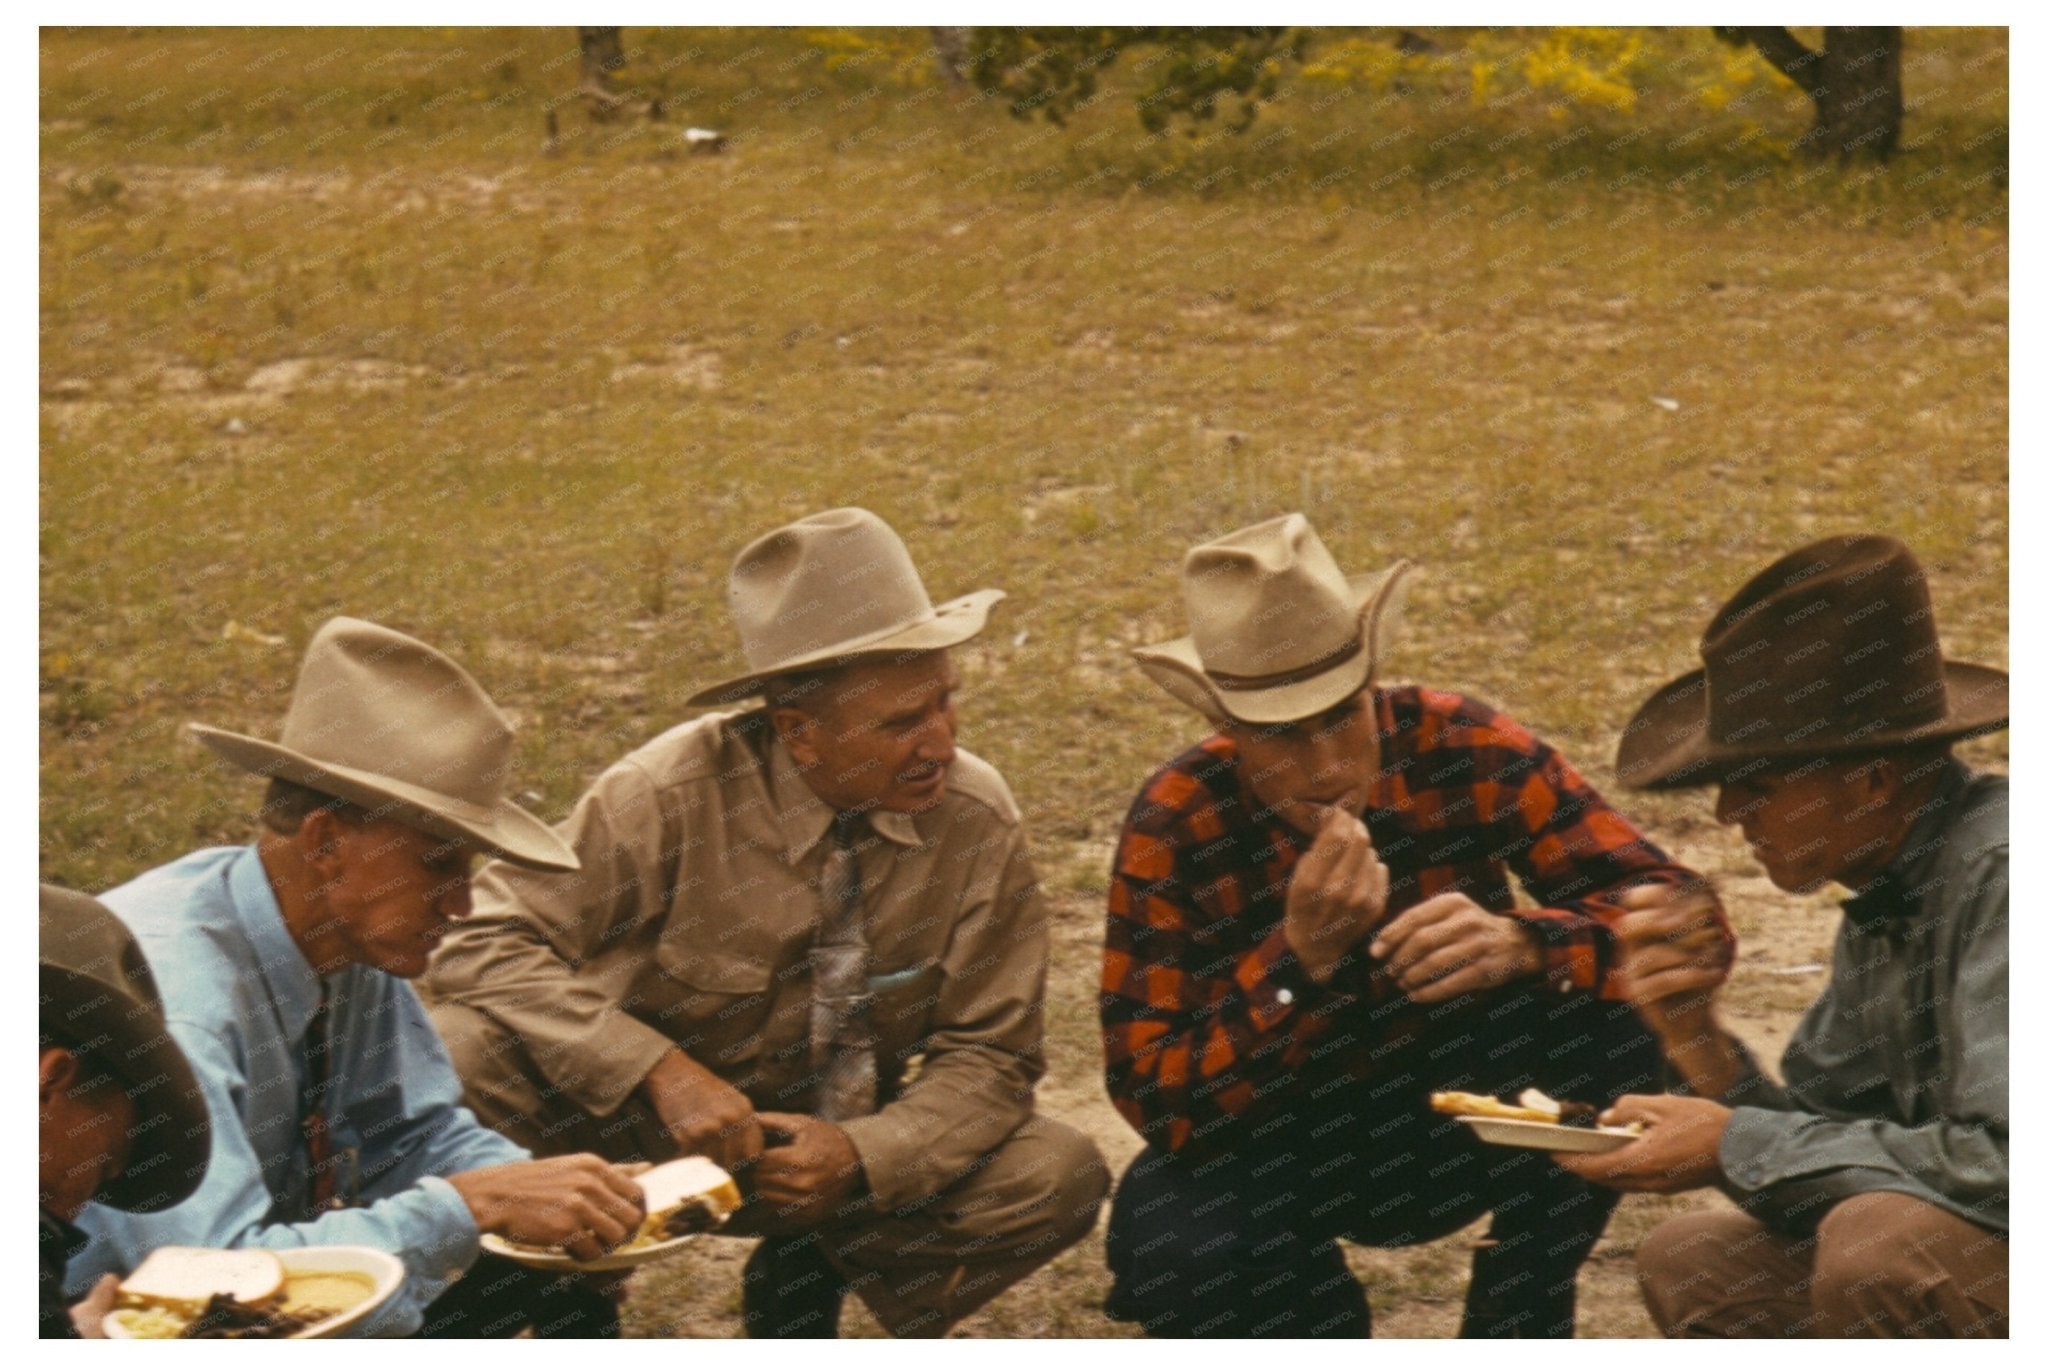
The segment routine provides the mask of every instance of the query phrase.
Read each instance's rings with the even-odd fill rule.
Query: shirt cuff
[[[1600,956],[1595,936],[1598,930],[1594,921],[1582,914],[1557,909],[1509,910],[1508,917],[1535,935],[1541,959],[1539,974],[1551,988],[1563,995],[1577,990],[1594,991],[1601,987]]]
[[[1269,1033],[1284,1026],[1295,1011],[1312,1009],[1338,998],[1348,998],[1344,993],[1314,982],[1287,943],[1283,926],[1276,926],[1237,966],[1233,976],[1247,1003],[1247,1014],[1255,1030]]]
[[[647,1075],[676,1045],[658,1030],[622,1011],[605,1015],[598,1027],[587,1034],[580,1045],[535,1049],[535,1060],[550,1080],[569,1094],[581,1108],[598,1117],[609,1116],[645,1079]]]

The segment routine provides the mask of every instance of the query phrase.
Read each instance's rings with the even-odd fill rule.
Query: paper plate
[[[293,1334],[293,1339],[311,1339],[338,1336],[368,1316],[397,1290],[405,1278],[403,1264],[396,1256],[374,1248],[350,1246],[320,1246],[277,1249],[273,1253],[284,1268],[288,1283],[292,1275],[314,1272],[352,1272],[368,1275],[374,1285],[371,1293],[365,1300]],[[133,1339],[121,1321],[121,1309],[106,1315],[102,1325],[109,1339]]]
[[[1596,1153],[1613,1151],[1637,1139],[1638,1134],[1615,1128],[1583,1128],[1528,1120],[1466,1116],[1458,1116],[1457,1121],[1469,1126],[1478,1138],[1492,1144],[1563,1152]]]

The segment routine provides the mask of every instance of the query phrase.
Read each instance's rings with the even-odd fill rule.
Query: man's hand
[[[113,1273],[102,1276],[81,1300],[68,1309],[69,1317],[79,1336],[86,1339],[104,1339],[106,1335],[103,1324],[104,1317],[115,1306],[120,1280]]]
[[[593,1260],[634,1237],[645,1218],[641,1187],[620,1169],[593,1155],[579,1154],[470,1170],[446,1177],[463,1198],[479,1228],[531,1246],[559,1247],[576,1260]]]
[[[1666,1095],[1633,1095],[1624,1097],[1598,1117],[1603,1125],[1618,1126],[1641,1120],[1645,1132],[1633,1142],[1607,1153],[1552,1153],[1552,1158],[1563,1168],[1591,1182],[1630,1192],[1668,1193],[1709,1186],[1720,1174],[1718,1147],[1731,1110],[1710,1100]]]
[[[702,1155],[731,1172],[762,1153],[762,1133],[752,1106],[744,1095],[677,1049],[664,1056],[644,1078],[640,1088],[683,1155]]]
[[[1448,891],[1403,911],[1377,935],[1369,952],[1382,962],[1400,989],[1418,1003],[1433,1003],[1466,993],[1493,988],[1542,970],[1542,954],[1531,933],[1509,917],[1488,912],[1461,893]]]
[[[1312,980],[1326,983],[1340,960],[1384,916],[1389,877],[1361,820],[1337,805],[1316,807],[1321,812],[1313,841],[1296,865],[1287,890],[1283,931],[1288,945]]]
[[[1613,926],[1620,949],[1619,977],[1623,991],[1647,1026],[1668,1042],[1690,1038],[1711,1029],[1711,999],[1729,973],[1733,958],[1732,943],[1722,927],[1717,897],[1705,882],[1694,882],[1682,887],[1654,885],[1633,888],[1619,898],[1627,912]]]
[[[817,1223],[846,1204],[859,1192],[863,1170],[860,1159],[848,1136],[837,1125],[806,1115],[766,1112],[757,1115],[763,1128],[788,1140],[763,1151],[753,1169],[752,1183],[755,1194],[776,1213],[778,1224],[802,1226]]]

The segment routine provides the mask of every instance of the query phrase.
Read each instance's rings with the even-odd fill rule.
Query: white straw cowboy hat
[[[459,840],[511,862],[540,870],[576,870],[578,858],[546,825],[506,799],[515,749],[510,722],[469,674],[441,652],[396,631],[362,620],[338,616],[322,626],[308,646],[277,743],[197,724],[190,727],[195,737],[230,761],[263,777],[278,778],[342,799],[437,836]]]
[[[1782,557],[1750,580],[1710,621],[1699,646],[1703,665],[1663,686],[1642,705],[1621,738],[1616,764],[1618,774],[1629,786],[1657,789],[1716,784],[1730,771],[1777,759],[1849,754],[1988,733],[2007,724],[2009,679],[2002,670],[1944,658],[1925,574],[1907,546],[1889,535],[1831,536]]]
[[[206,1100],[184,1054],[167,1030],[161,998],[146,958],[127,927],[99,901],[80,892],[45,884],[39,890],[39,1045],[63,1048],[125,1089],[133,1105],[130,1148],[122,1172],[105,1182],[93,1196],[98,1202],[127,1211],[154,1211],[180,1202],[200,1186],[210,1161],[210,1127]]]
[[[990,609],[1006,595],[1001,590],[979,590],[934,607],[903,542],[883,520],[862,508],[840,508],[810,516],[762,536],[744,548],[735,560],[728,586],[728,602],[748,666],[746,674],[704,689],[687,699],[691,706],[723,705],[758,694],[768,680],[779,675],[836,664],[866,655],[910,653],[948,648],[972,638],[984,628]]]
[[[1236,532],[1188,551],[1183,568],[1183,591],[1191,629],[1189,636],[1132,652],[1141,669],[1171,695],[1215,720],[1232,719],[1257,725],[1290,723],[1325,711],[1361,689],[1375,673],[1395,591],[1411,567],[1405,558],[1374,574],[1345,576],[1303,515],[1295,512]]]

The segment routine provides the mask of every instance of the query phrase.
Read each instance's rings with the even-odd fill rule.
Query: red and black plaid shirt
[[[1407,1001],[1384,971],[1361,952],[1324,987],[1312,983],[1287,946],[1281,929],[1287,883],[1309,840],[1276,818],[1258,819],[1239,781],[1235,744],[1220,734],[1179,756],[1149,780],[1127,817],[1113,867],[1100,1004],[1109,1094],[1119,1111],[1150,1143],[1178,1150],[1271,1105],[1300,1104],[1302,1078],[1331,1069],[1370,1079],[1377,1056],[1426,1027],[1426,1010]],[[1375,694],[1382,764],[1363,818],[1389,876],[1388,918],[1441,892],[1461,892],[1483,908],[1511,916],[1536,934],[1550,982],[1560,990],[1596,990],[1614,999],[1615,942],[1602,920],[1619,914],[1613,898],[1631,886],[1694,880],[1603,800],[1558,753],[1505,715],[1456,694],[1404,686]],[[1516,908],[1510,870],[1537,908]]]

